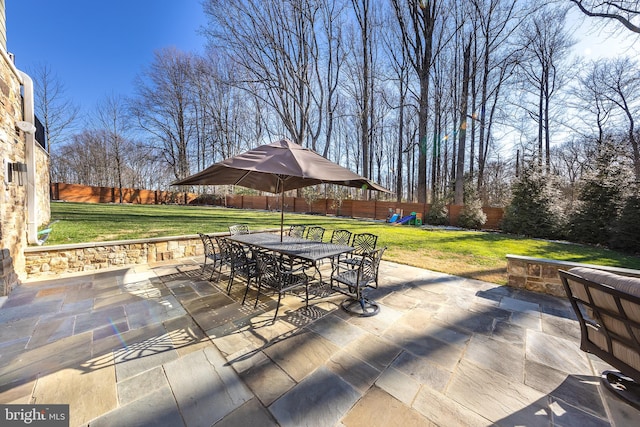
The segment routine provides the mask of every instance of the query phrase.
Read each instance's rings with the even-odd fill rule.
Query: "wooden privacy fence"
[[[430,210],[431,204],[411,203],[399,203],[391,201],[363,200],[345,199],[341,204],[333,199],[318,199],[309,205],[304,198],[292,197],[284,197],[284,212],[309,213],[381,220],[387,219],[390,213],[402,211],[403,215],[408,215],[413,212],[421,213],[424,219]],[[210,205],[230,207],[242,209],[279,210],[280,206],[280,196],[265,196],[231,195],[205,198],[193,193],[130,189],[122,188],[122,198],[124,203],[143,204],[169,204]],[[120,192],[118,188],[104,187],[93,187],[74,184],[54,183],[51,187],[52,200],[61,200],[73,202],[98,203],[120,203]],[[488,229],[499,229],[504,212],[502,208],[482,207],[488,219],[483,228]],[[448,205],[449,224],[456,226],[463,206],[457,205]]]
[[[51,186],[51,200],[62,200],[72,202],[97,203],[119,203],[121,191],[117,188],[109,187],[97,187],[74,184],[58,183],[53,183]],[[168,204],[172,203],[181,204],[191,204],[199,195],[192,193],[163,191],[157,190],[147,190],[124,188],[122,190],[122,199],[123,203],[141,204]]]

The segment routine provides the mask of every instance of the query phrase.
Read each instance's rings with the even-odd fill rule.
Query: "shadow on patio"
[[[277,321],[271,325],[272,298],[263,298],[257,309],[240,303],[244,289],[238,285],[228,297],[225,286],[209,283],[197,263],[185,260],[140,272],[126,270],[78,277],[25,286],[14,297],[16,302],[0,308],[0,321],[4,326],[0,343],[0,402],[70,403],[73,425],[180,425],[364,425],[611,425],[612,406],[620,420],[640,421],[640,413],[603,397],[595,374],[602,366],[578,350],[575,337],[579,330],[563,300],[486,283],[383,262],[381,287],[370,294],[383,306],[379,316],[355,319],[337,308],[343,296],[329,295],[318,288],[307,311],[296,296],[287,297]],[[18,305],[33,315],[19,315]]]

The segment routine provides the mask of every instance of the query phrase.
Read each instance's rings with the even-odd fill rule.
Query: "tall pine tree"
[[[555,238],[559,236],[562,220],[560,210],[556,208],[555,202],[557,198],[557,186],[552,185],[552,179],[549,175],[545,175],[539,165],[532,164],[525,168],[520,176],[512,185],[512,200],[506,208],[502,224],[503,232],[542,238]]]
[[[616,223],[623,198],[624,189],[628,182],[628,176],[620,164],[617,150],[613,143],[606,141],[599,144],[594,161],[594,166],[592,170],[586,173],[578,197],[578,201],[575,211],[570,215],[569,224],[569,238],[573,241],[594,244],[608,245],[612,236],[613,227]]]

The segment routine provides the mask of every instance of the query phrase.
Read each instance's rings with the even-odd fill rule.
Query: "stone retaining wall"
[[[621,268],[552,260],[513,255],[507,255],[507,261],[508,285],[517,288],[538,292],[550,294],[556,296],[565,297],[566,295],[558,274],[559,269],[567,270],[574,267],[587,267],[606,271],[627,276],[640,277],[640,271]]]
[[[28,279],[59,275],[65,273],[84,272],[131,265],[203,255],[203,245],[198,235],[186,235],[173,237],[104,242],[66,245],[29,247],[25,251],[26,273]]]
[[[196,256],[203,256],[204,251],[201,239],[198,235],[187,235],[157,238],[76,244],[28,247],[24,252],[26,263],[26,271],[27,279],[44,278],[69,273],[95,271],[103,269],[133,265]],[[221,233],[208,233],[212,236],[219,235],[229,235],[228,231]],[[279,231],[280,228],[264,230],[270,232]]]

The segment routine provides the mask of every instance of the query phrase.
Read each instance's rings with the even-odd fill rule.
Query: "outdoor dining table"
[[[329,259],[354,250],[353,246],[335,244],[326,242],[319,242],[297,237],[287,236],[282,236],[271,233],[263,232],[265,233],[257,233],[228,236],[227,239],[244,245],[274,252],[309,263],[318,272],[321,285],[322,283],[322,274],[317,264],[322,260]]]

